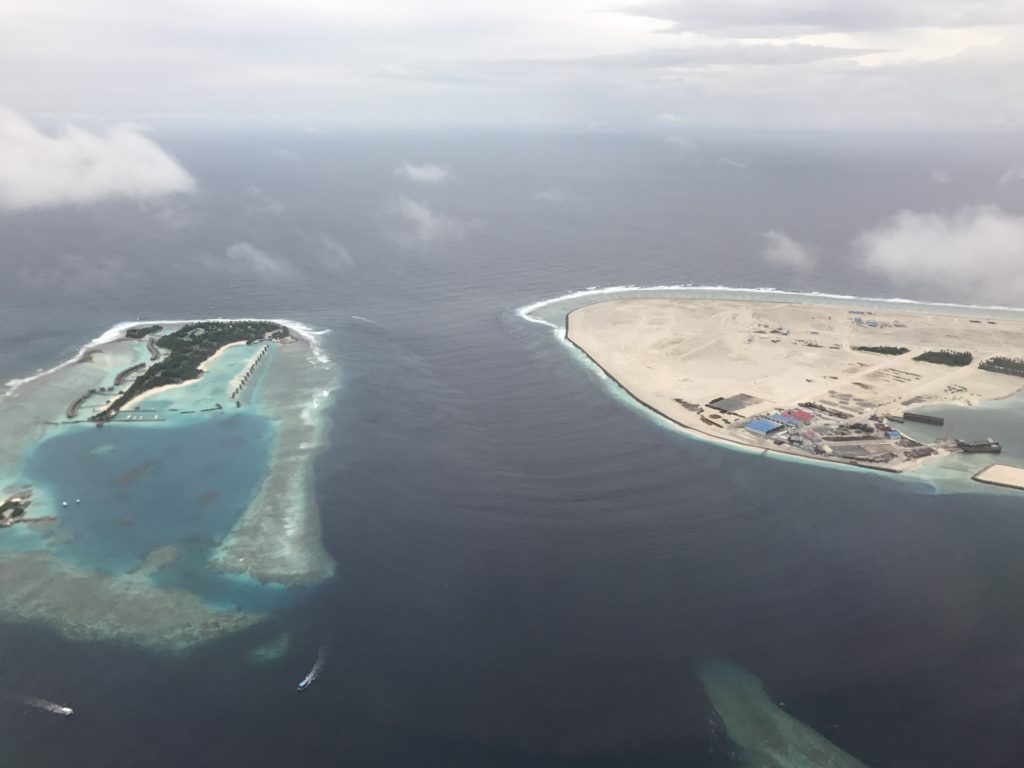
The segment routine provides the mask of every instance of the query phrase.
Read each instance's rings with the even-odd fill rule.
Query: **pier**
[[[239,396],[250,379],[256,368],[266,355],[269,349],[269,344],[265,344],[258,354],[252,360],[242,374],[237,378],[237,382],[230,396],[234,401]]]
[[[66,418],[70,420],[75,418],[80,407],[85,401],[98,391],[95,389],[89,389],[69,405],[66,410]]]
[[[903,419],[906,421],[922,423],[938,426],[944,426],[944,418],[930,415],[907,411],[903,412]]]
[[[146,367],[146,363],[139,363],[125,369],[118,373],[114,380],[114,386],[116,387],[121,385],[130,375],[143,369]]]

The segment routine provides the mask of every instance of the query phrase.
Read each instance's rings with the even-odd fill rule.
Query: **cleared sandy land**
[[[974,475],[974,480],[984,483],[1005,487],[1024,489],[1024,468],[1014,467],[1005,465],[995,464]]]
[[[921,456],[908,456],[917,446],[904,439],[885,439],[883,417],[937,403],[972,404],[1007,397],[1024,386],[1024,378],[979,370],[976,364],[992,356],[1024,356],[1024,321],[866,309],[849,309],[833,305],[686,299],[621,299],[604,301],[576,309],[568,315],[566,336],[639,401],[678,423],[714,438],[761,448],[900,471],[914,467]],[[754,417],[768,417],[794,408],[814,418],[761,437],[745,427]],[[967,367],[955,367],[912,360],[919,353],[945,349],[972,352],[975,361]],[[748,406],[725,411],[715,409],[713,401],[741,394],[753,396]],[[888,355],[854,350],[858,346],[908,347],[906,354]],[[857,422],[878,430],[858,442],[849,427]],[[819,409],[801,408],[800,403],[818,404]],[[952,446],[936,446],[940,452]]]

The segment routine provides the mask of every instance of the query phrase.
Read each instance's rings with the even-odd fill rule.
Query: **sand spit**
[[[915,469],[924,459],[950,451],[952,443],[928,450],[898,434],[898,425],[886,425],[883,417],[937,403],[973,404],[1007,397],[1024,387],[1023,378],[979,370],[976,363],[995,355],[1017,356],[1024,347],[1024,317],[999,315],[998,320],[962,315],[925,314],[886,307],[862,310],[830,304],[714,299],[630,298],[603,300],[574,309],[567,315],[566,338],[638,401],[672,421],[708,438],[754,449],[893,471]],[[967,350],[975,356],[972,366],[954,367],[912,360],[920,352],[945,349]],[[890,355],[856,350],[860,346],[908,348],[904,354]],[[765,433],[748,429],[760,420]],[[850,428],[855,423],[866,427],[865,432]]]
[[[717,660],[703,663],[697,671],[709,698],[722,722],[730,739],[741,751],[741,765],[747,768],[866,768],[865,764],[845,752],[818,733],[783,710],[773,702],[758,679],[744,670],[726,662]]]

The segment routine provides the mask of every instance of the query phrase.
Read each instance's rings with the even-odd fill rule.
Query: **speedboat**
[[[66,716],[71,716],[74,714],[74,710],[70,707],[64,706],[57,706],[52,710],[54,713]]]
[[[297,686],[297,691],[304,691],[316,680],[323,668],[326,660],[326,655],[327,651],[326,644],[322,643],[319,650],[316,661],[307,676],[301,680]]]

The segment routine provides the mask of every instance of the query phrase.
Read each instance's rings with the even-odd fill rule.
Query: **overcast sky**
[[[320,125],[420,127],[433,125],[633,129],[667,127],[810,128],[979,131],[1019,129],[1024,121],[1024,2],[1013,0],[433,0],[0,0],[0,104],[33,119],[52,114],[62,119],[132,120],[145,124],[175,121],[262,120],[314,128]]]

